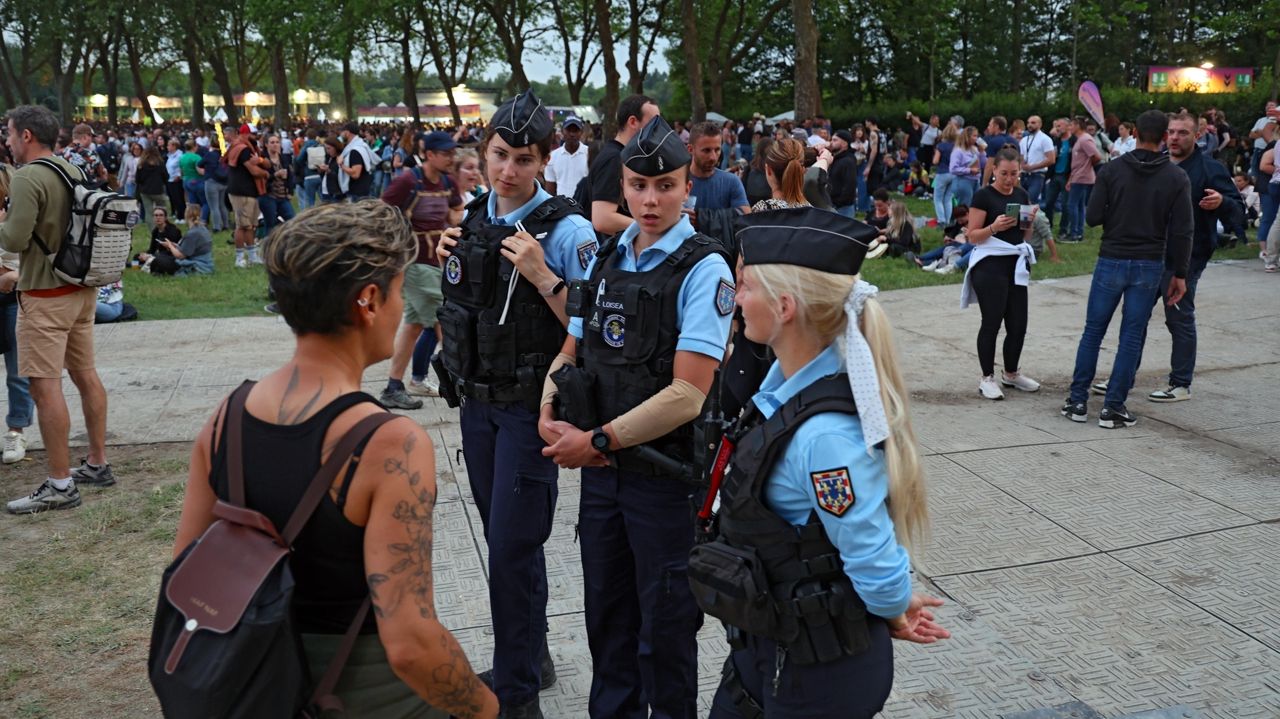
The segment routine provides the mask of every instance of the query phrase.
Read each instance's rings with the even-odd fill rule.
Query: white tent
[[[225,109],[220,107],[217,110],[212,117],[213,120],[217,122],[225,122],[229,119]]]
[[[206,108],[204,108],[203,111],[204,122],[211,122],[213,118],[212,117]]]
[[[710,111],[707,112],[705,117],[707,121],[722,123],[729,121],[730,118],[716,112]]]
[[[136,123],[141,122],[140,110],[135,109],[131,117],[131,122]]]
[[[792,110],[767,118],[767,123],[771,124],[775,124],[784,120],[793,121],[795,120],[795,114],[794,110]]]

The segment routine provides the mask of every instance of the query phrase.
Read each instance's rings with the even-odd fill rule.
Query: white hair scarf
[[[878,287],[859,279],[854,285],[845,302],[844,308],[848,317],[845,335],[844,359],[851,389],[857,406],[868,454],[872,455],[876,446],[889,437],[889,426],[880,390],[879,380],[871,350],[859,327],[859,323],[866,300],[878,295]]]

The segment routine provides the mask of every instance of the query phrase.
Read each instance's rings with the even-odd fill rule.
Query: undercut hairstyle
[[[271,287],[282,315],[295,334],[337,334],[354,324],[354,305],[357,295],[369,284],[375,285],[384,298],[388,295],[392,281],[415,259],[418,246],[409,224],[401,210],[376,199],[367,199],[356,203],[339,203],[317,206],[304,211],[293,220],[282,225],[262,242],[262,253]]]
[[[634,116],[639,120],[643,120],[643,107],[647,104],[657,104],[652,98],[642,94],[633,94],[622,100],[619,104],[616,116],[618,127],[620,128],[626,125],[628,119]]]
[[[705,137],[713,137],[719,139],[722,133],[721,129],[715,122],[701,122],[692,125],[689,131],[689,143],[693,144],[699,139]]]
[[[25,105],[14,108],[8,112],[7,119],[13,123],[16,132],[20,133],[25,130],[30,132],[36,142],[46,147],[52,148],[57,143],[61,128],[58,119],[48,108],[42,106]]]
[[[1144,112],[1138,116],[1136,123],[1138,141],[1144,144],[1159,144],[1163,139],[1168,129],[1170,117],[1161,111],[1152,109]]]

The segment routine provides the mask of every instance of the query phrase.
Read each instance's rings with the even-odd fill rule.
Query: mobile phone
[[[1016,220],[1018,219],[1021,207],[1020,203],[1011,203],[1006,205],[1005,215]]]

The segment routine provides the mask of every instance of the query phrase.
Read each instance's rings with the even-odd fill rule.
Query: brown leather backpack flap
[[[241,523],[220,519],[212,524],[173,574],[165,590],[166,599],[188,619],[166,662],[166,672],[174,672],[192,635],[197,631],[206,630],[221,634],[227,633],[237,626],[245,610],[267,576],[278,563],[287,557],[289,550],[270,536],[280,536],[273,529],[269,534]],[[270,528],[270,520],[261,518]],[[252,512],[240,507],[240,512]]]

